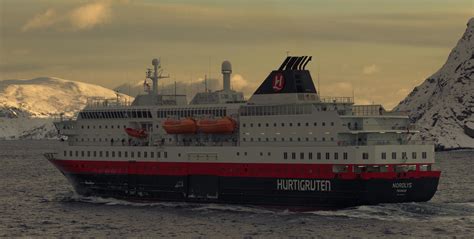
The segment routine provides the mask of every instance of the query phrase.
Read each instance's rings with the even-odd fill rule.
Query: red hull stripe
[[[145,162],[123,161],[55,160],[50,160],[54,165],[64,173],[95,174],[123,174],[146,175],[164,175],[175,176],[198,175],[213,175],[225,177],[251,177],[274,178],[304,178],[331,179],[335,178],[344,179],[371,179],[420,178],[431,177],[436,178],[440,177],[440,171],[410,171],[405,173],[387,172],[367,172],[357,173],[351,172],[354,165],[349,165],[349,172],[343,173],[332,173],[332,165],[324,164],[263,164],[253,163],[249,164],[241,163],[226,163],[168,162]],[[393,171],[390,165],[388,171]]]

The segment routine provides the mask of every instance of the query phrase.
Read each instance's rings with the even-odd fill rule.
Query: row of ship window
[[[295,123],[294,125],[299,127],[302,126],[310,126],[310,123],[308,122],[304,123]],[[263,125],[266,127],[270,127],[270,125],[269,123],[261,124],[263,123],[258,123],[256,124],[255,125],[257,127],[263,127]],[[312,125],[312,126],[316,126],[318,125],[317,122],[313,122]],[[254,125],[254,123],[249,123],[249,127],[254,127]],[[286,124],[285,123],[281,123],[280,125],[281,127],[285,127]],[[242,125],[243,128],[247,127],[247,125],[248,124],[244,123]],[[277,123],[273,123],[273,127],[278,127],[278,125]],[[293,127],[293,123],[288,123],[289,128],[290,127]],[[321,124],[322,126],[326,126],[326,122],[322,122]],[[330,126],[334,126],[334,122],[330,122],[329,124]]]
[[[119,129],[123,128],[124,129],[128,126],[124,125],[122,126],[118,125],[114,126],[115,125],[110,125],[110,127],[108,125],[104,125],[103,128],[102,125],[97,125],[97,128],[96,125],[92,125],[92,127],[88,125],[84,126],[85,125],[81,125],[81,129],[85,129],[85,128],[89,129],[93,128],[91,129],[103,129],[101,128],[108,129],[108,128],[112,129],[117,128],[115,129]],[[159,128],[159,126],[160,125],[156,124],[156,128]],[[64,127],[63,129],[65,129]]]
[[[181,118],[198,116],[199,115],[211,115],[217,117],[222,117],[226,116],[226,109],[224,108],[199,108],[197,109],[169,109],[161,110],[157,111],[157,114],[158,118],[162,118],[177,117]]]
[[[121,111],[111,111],[91,112],[85,111],[79,113],[79,117],[85,119],[108,119],[135,118],[152,118],[151,112],[148,110],[125,110]]]
[[[290,159],[290,155],[292,160],[296,159],[298,154],[295,152],[291,152],[291,154],[287,152],[284,152],[283,155],[283,159],[285,160]],[[323,153],[319,152],[318,151],[315,155],[317,160],[321,160],[322,158]],[[336,153],[333,153],[333,157],[332,159],[337,160],[338,160],[340,155],[338,152],[334,152]],[[300,152],[299,155],[299,159],[304,160],[306,156],[305,157],[306,154],[304,152]],[[310,153],[307,153],[307,159],[312,160],[313,158],[313,152],[308,152]],[[327,160],[331,159],[331,153],[327,152],[324,155],[326,160]],[[342,159],[347,160],[348,158],[348,154],[347,152],[343,152],[342,155]]]
[[[143,154],[143,158],[155,158],[155,152],[139,151],[135,152],[135,151],[96,151],[69,151],[69,157],[110,157],[117,157],[121,158],[122,156],[126,158],[130,157],[131,158],[136,158],[134,157],[141,158]],[[286,160],[290,159],[294,160],[298,158],[301,160],[307,159],[312,160],[313,158],[313,152],[306,153],[302,152],[298,153],[294,152],[289,153],[284,151],[283,155],[283,159]],[[319,160],[323,159],[324,154],[324,159],[329,160],[331,159],[338,160],[341,153],[337,152],[332,153],[326,152],[326,153],[317,152],[314,156],[315,159]],[[156,153],[156,158],[167,158],[168,156],[166,151],[162,152],[160,151]],[[343,151],[342,155],[342,159],[347,161],[348,157],[348,153]],[[362,153],[362,158],[365,160],[369,159],[369,153]],[[427,153],[422,151],[422,159],[427,159]],[[407,156],[407,152],[402,152],[402,159],[406,159]],[[416,159],[417,156],[417,152],[412,152],[412,159]],[[396,152],[392,152],[392,159],[397,159],[396,156],[397,156]],[[386,159],[386,153],[382,153],[382,159]],[[68,151],[64,151],[65,158],[68,154]],[[240,156],[240,152],[236,152],[236,156]],[[264,156],[264,152],[260,152],[260,156]],[[267,156],[271,156],[271,152],[267,152]],[[247,156],[247,152],[244,152],[244,156]],[[181,157],[180,152],[177,157]]]
[[[69,157],[74,157],[72,156],[79,157],[110,157],[121,157],[128,158],[130,154],[130,158],[135,158],[135,156],[140,159],[143,155],[143,158],[155,158],[155,152],[140,151],[134,152],[136,151],[109,151],[69,151]],[[167,152],[166,151],[160,152],[162,151],[158,151],[156,154],[156,158],[167,158],[168,156]],[[64,151],[64,154],[65,158],[68,154],[68,151]]]
[[[258,142],[268,142],[273,141],[275,142],[280,140],[277,140],[279,139],[275,137],[273,138],[255,138],[255,140]],[[295,139],[298,142],[304,141],[299,137]],[[288,140],[289,142],[293,142],[293,138],[289,136]],[[254,142],[254,137],[250,137],[249,140],[250,142]],[[307,138],[304,138],[306,142],[310,142],[310,138],[306,137]],[[325,142],[327,138],[323,137],[322,136],[321,141]],[[284,142],[285,141],[285,137],[281,137],[281,140],[279,141]],[[334,141],[334,138],[332,137],[327,139],[329,140],[327,141]],[[248,140],[246,139],[248,138],[244,137],[241,139],[245,142]],[[313,141],[318,141],[318,138],[314,136]]]
[[[408,159],[408,156],[407,152],[402,152],[401,154],[401,158],[404,159]],[[386,152],[382,152],[381,155],[381,159],[387,159],[387,154]],[[397,159],[397,154],[396,152],[392,152],[391,155],[391,159]],[[427,152],[422,152],[421,154],[421,158],[424,159],[428,158],[427,157]],[[412,152],[411,157],[413,159],[417,159],[417,152]]]
[[[260,116],[281,115],[290,115],[307,114],[311,114],[312,112],[313,105],[305,104],[293,104],[291,105],[287,105],[265,106],[245,106],[241,108],[239,112],[241,116]]]

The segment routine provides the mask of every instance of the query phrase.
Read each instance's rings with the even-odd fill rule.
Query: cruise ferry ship
[[[118,198],[127,200],[199,202],[318,208],[336,208],[383,203],[418,202],[431,200],[437,189],[440,172],[434,169],[434,145],[429,142],[410,141],[408,135],[418,133],[404,113],[387,111],[380,105],[354,105],[352,97],[320,97],[306,65],[313,59],[309,56],[288,56],[279,67],[272,71],[247,101],[242,93],[231,89],[231,65],[229,61],[222,62],[223,90],[198,93],[189,103],[184,95],[164,95],[158,93],[158,81],[163,78],[159,59],[152,59],[153,69],[147,70],[147,78],[152,84],[147,92],[137,96],[131,104],[119,99],[91,99],[75,119],[63,119],[54,123],[59,133],[68,138],[57,151],[45,154],[46,158],[60,170],[80,195]]]

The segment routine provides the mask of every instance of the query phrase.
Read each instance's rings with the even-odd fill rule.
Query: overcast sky
[[[66,79],[98,84],[110,88],[129,82],[143,81],[145,72],[153,57],[160,57],[164,68],[172,77],[166,81],[196,81],[210,73],[213,78],[220,77],[220,63],[226,59],[232,61],[234,77],[234,88],[244,90],[247,95],[251,94],[270,71],[278,67],[288,52],[292,55],[312,55],[314,60],[307,68],[311,70],[316,83],[319,70],[321,94],[327,96],[351,96],[354,88],[356,103],[381,103],[391,109],[416,86],[440,68],[464,31],[469,18],[474,16],[474,0],[468,0],[399,0],[395,1],[375,0],[346,0],[208,1],[188,0],[182,1],[136,0],[132,1],[22,0],[0,0],[0,80],[11,79],[27,79],[43,76],[53,76]]]

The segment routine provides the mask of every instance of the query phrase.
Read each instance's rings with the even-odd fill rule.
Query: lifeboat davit
[[[236,127],[236,123],[232,118],[228,117],[222,117],[224,118],[214,119],[207,119],[199,120],[197,123],[198,130],[203,133],[210,134],[229,134],[233,133]]]
[[[197,130],[196,122],[192,119],[187,118],[189,119],[177,120],[173,119],[169,119],[165,120],[162,124],[162,126],[167,133],[170,134],[195,134]]]
[[[126,128],[125,130],[128,135],[132,137],[139,138],[146,138],[148,136],[147,132],[143,129],[136,129],[130,128]]]

